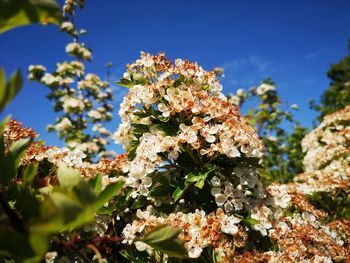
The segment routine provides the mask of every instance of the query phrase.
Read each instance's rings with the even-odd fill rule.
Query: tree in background
[[[350,104],[350,38],[348,41],[348,54],[340,61],[336,64],[332,64],[327,74],[331,81],[330,85],[326,91],[322,95],[319,104],[317,104],[312,100],[310,103],[311,108],[312,108],[319,112],[318,120],[321,121],[325,115],[332,113]]]
[[[276,181],[281,183],[291,181],[295,175],[303,171],[303,167],[302,160],[304,156],[301,146],[301,139],[305,136],[307,129],[301,126],[287,107],[287,104],[282,103],[274,82],[270,78],[263,81],[257,88],[253,87],[246,91],[242,89],[238,89],[235,95],[230,95],[230,101],[237,106],[243,107],[246,103],[250,102],[256,105],[249,108],[246,116],[250,122],[256,129],[265,146],[265,153],[262,159],[262,167],[261,174],[266,184]],[[298,110],[298,106],[294,104],[289,107],[293,110]]]
[[[48,100],[53,101],[53,109],[60,114],[53,125],[48,125],[48,131],[52,131],[57,132],[58,136],[63,139],[69,148],[80,150],[90,158],[98,154],[101,156],[106,156],[112,153],[105,151],[105,147],[109,142],[109,137],[111,133],[104,127],[104,123],[111,120],[113,107],[111,103],[113,99],[112,90],[108,82],[102,80],[96,74],[86,73],[86,63],[92,60],[92,50],[80,41],[81,36],[87,34],[85,29],[78,30],[74,22],[74,15],[77,8],[83,8],[85,2],[80,0],[78,1],[67,1],[63,7],[64,21],[61,25],[61,31],[72,37],[73,41],[66,46],[66,53],[74,58],[72,61],[65,61],[56,64],[56,68],[54,72],[48,73],[45,67],[38,65],[31,65],[29,68],[29,79],[38,81],[49,88]],[[107,65],[109,70],[110,64]]]

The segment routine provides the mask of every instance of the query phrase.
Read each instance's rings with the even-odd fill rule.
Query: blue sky
[[[326,74],[330,64],[339,61],[347,52],[347,40],[350,36],[350,0],[297,0],[293,1],[269,0],[241,0],[211,1],[207,0],[195,1],[174,0],[168,1],[153,0],[143,1],[87,0],[85,9],[77,14],[76,20],[79,27],[87,29],[88,33],[83,41],[94,50],[93,61],[88,67],[88,71],[104,76],[105,72],[104,65],[111,60],[114,66],[112,72],[114,80],[121,77],[125,64],[133,61],[138,57],[141,50],[153,53],[164,50],[169,58],[185,58],[197,62],[205,68],[210,69],[216,66],[224,66],[226,74],[222,81],[226,93],[232,92],[241,87],[248,88],[259,83],[263,79],[270,76],[274,79],[283,99],[291,104],[297,103],[300,108],[297,117],[303,125],[310,127],[316,113],[308,109],[308,100],[318,99],[329,83]],[[7,74],[20,67],[25,74],[29,64],[41,64],[52,70],[56,62],[70,58],[65,55],[64,47],[71,40],[64,34],[60,33],[58,27],[34,25],[15,29],[0,36],[0,65],[6,69]],[[48,144],[60,144],[54,133],[47,134],[44,129],[48,123],[53,123],[55,118],[50,103],[45,97],[47,89],[39,84],[26,81],[23,90],[0,117],[2,118],[9,113],[26,125],[34,128]],[[125,92],[123,88],[114,87],[116,99],[114,105],[117,110]],[[113,130],[119,126],[116,117],[108,127]]]

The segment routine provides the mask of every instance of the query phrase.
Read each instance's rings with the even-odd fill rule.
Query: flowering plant
[[[56,120],[55,124],[47,126],[48,131],[53,131],[57,132],[59,137],[65,141],[69,148],[74,149],[79,149],[90,158],[96,155],[105,156],[111,154],[105,151],[105,147],[109,144],[110,131],[104,127],[104,123],[111,120],[113,107],[111,103],[113,96],[109,83],[100,79],[96,74],[86,72],[86,67],[84,63],[92,60],[92,50],[83,43],[79,42],[80,37],[87,33],[85,29],[78,30],[75,26],[73,17],[77,8],[83,8],[85,1],[66,1],[63,10],[65,18],[60,27],[61,31],[73,38],[73,42],[66,45],[66,53],[74,58],[74,60],[57,63],[55,71],[50,74],[43,65],[30,65],[28,79],[39,82],[48,87],[50,91],[47,97],[53,101],[53,105],[54,111],[63,113]]]

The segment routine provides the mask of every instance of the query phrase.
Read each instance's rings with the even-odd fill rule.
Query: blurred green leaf
[[[122,78],[124,79],[120,79],[122,80],[116,82],[116,84],[122,87],[131,88],[135,85],[134,84],[133,81],[126,79]]]
[[[10,117],[11,116],[8,116],[6,117],[1,121],[0,126],[0,136],[2,136],[5,128],[6,127],[6,123],[9,121]]]
[[[0,166],[2,169],[1,173],[0,182],[5,185],[9,183],[10,180],[14,179],[17,175],[17,169],[21,159],[29,143],[29,139],[22,139],[13,143],[12,144],[9,149],[8,153],[5,155],[3,141],[3,139],[1,135],[0,144]]]
[[[152,244],[157,243],[164,241],[168,239],[172,239],[177,238],[177,237],[181,232],[181,230],[177,228],[166,225],[160,225],[155,228],[150,232],[146,235],[142,241],[148,244]]]
[[[115,196],[120,192],[122,188],[124,183],[121,181],[114,183],[108,185],[100,194],[97,198],[94,205],[95,205],[96,210],[101,207],[107,202]]]
[[[81,178],[79,171],[78,171],[63,164],[61,164],[58,169],[57,174],[58,179],[61,186],[63,187],[72,188],[80,182]]]
[[[187,252],[184,246],[184,242],[176,237],[181,233],[181,229],[176,228],[171,226],[163,225],[158,226],[148,233],[145,236],[141,241],[144,242],[160,252],[172,257],[182,258],[186,258]]]
[[[39,163],[38,162],[34,162],[32,163],[24,169],[23,176],[23,180],[24,186],[28,186],[32,181],[36,175],[38,170]]]
[[[7,31],[15,27],[27,25],[35,23],[39,23],[44,24],[52,23],[59,24],[63,17],[61,10],[59,6],[55,0],[2,0],[0,3],[0,33]]]
[[[6,76],[4,71],[1,67],[0,70],[0,112],[5,108],[8,103],[10,103],[20,90],[22,88],[23,82],[22,76],[20,70],[16,70],[14,74],[10,77],[9,81],[6,84]]]
[[[89,182],[92,187],[97,195],[100,194],[100,193],[102,189],[102,178],[101,174],[97,174],[96,176],[89,180]]]

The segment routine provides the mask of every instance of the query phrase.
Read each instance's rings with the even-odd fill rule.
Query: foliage
[[[265,153],[262,159],[262,169],[261,174],[264,181],[268,184],[274,181],[282,183],[291,181],[295,175],[303,171],[303,167],[302,160],[304,156],[301,147],[301,139],[305,136],[307,129],[301,126],[295,118],[290,110],[286,109],[286,105],[283,105],[275,85],[270,78],[260,84],[257,88],[253,87],[246,91],[241,89],[237,90],[236,94],[230,96],[230,101],[236,105],[242,107],[250,101],[258,104],[249,108],[246,116],[250,122],[256,129],[265,146]],[[298,110],[298,106],[294,104],[290,107],[293,110]]]
[[[58,5],[55,0],[24,0],[20,1],[12,0],[2,0],[0,3],[0,33],[7,31],[15,27],[36,23],[45,24],[52,23],[59,24],[62,19],[62,14]]]
[[[348,44],[348,53],[342,60],[335,64],[331,65],[331,66],[327,73],[328,78],[331,80],[330,85],[324,92],[321,96],[320,102],[317,105],[313,99],[310,103],[311,108],[312,108],[319,112],[318,120],[321,121],[325,115],[329,114],[341,109],[350,104],[350,38]]]
[[[56,167],[45,162],[34,161],[28,164],[23,163],[25,153],[29,146],[37,147],[33,140],[36,135],[32,130],[19,127],[15,123],[11,122],[6,118],[0,125],[0,166],[2,171],[0,179],[0,221],[2,226],[0,230],[0,255],[2,259],[11,258],[19,262],[38,262],[43,258],[49,247],[49,240],[59,233],[66,231],[71,231],[93,221],[100,208],[117,195],[124,184],[120,181],[110,184],[101,190],[102,185],[97,186],[99,175],[89,181],[81,179],[80,171],[67,167],[63,162]],[[7,126],[12,124],[12,130]],[[46,176],[48,171],[51,176]],[[19,245],[21,249],[17,250]]]
[[[74,60],[57,63],[55,71],[51,73],[47,72],[46,68],[40,65],[33,65],[29,66],[29,79],[37,81],[48,87],[49,91],[47,98],[53,102],[53,110],[60,113],[54,124],[47,127],[48,131],[57,132],[58,136],[72,149],[78,149],[84,152],[90,160],[98,154],[101,156],[111,154],[105,151],[105,147],[109,142],[110,133],[102,124],[111,120],[113,107],[110,103],[113,99],[112,91],[107,81],[102,81],[97,75],[86,72],[86,62],[91,61],[92,57],[92,50],[83,43],[79,42],[82,36],[86,34],[86,29],[77,30],[74,21],[74,15],[77,8],[83,8],[85,2],[81,1],[67,1],[63,7],[64,13],[64,20],[61,24],[61,31],[71,37],[73,41],[66,46],[66,53],[74,58]]]

